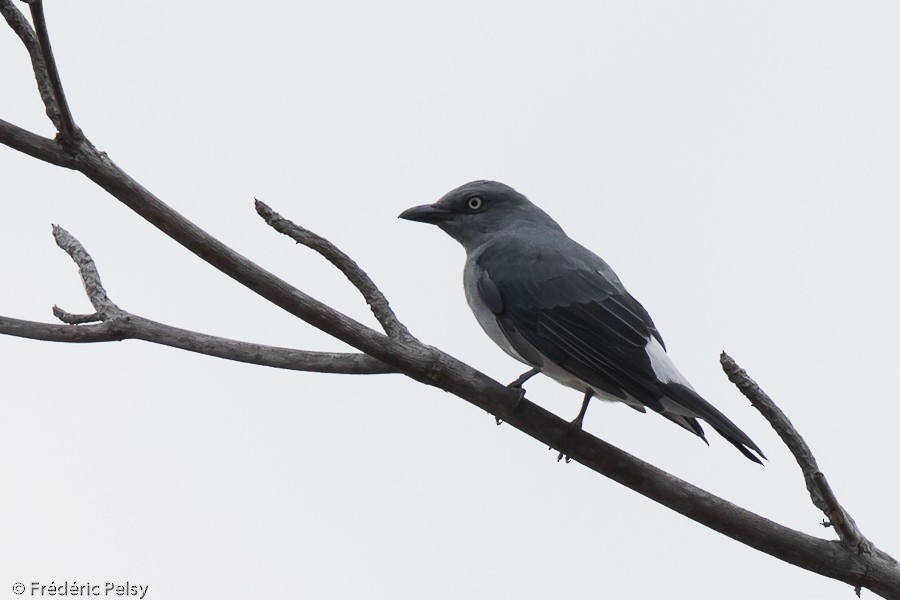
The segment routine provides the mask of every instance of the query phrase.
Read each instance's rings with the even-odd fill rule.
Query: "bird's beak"
[[[399,218],[407,220],[433,224],[441,223],[448,220],[453,216],[452,212],[439,208],[433,205],[422,205],[407,209],[400,214]]]

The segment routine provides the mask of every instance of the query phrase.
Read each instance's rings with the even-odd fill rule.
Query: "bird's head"
[[[533,228],[550,228],[557,231],[562,230],[550,217],[521,194],[507,185],[493,181],[480,180],[467,183],[449,192],[434,204],[417,206],[406,210],[398,216],[407,220],[435,224],[465,247],[467,251],[475,248],[497,235],[506,232],[524,231]]]

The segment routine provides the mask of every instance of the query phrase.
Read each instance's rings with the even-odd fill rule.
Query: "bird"
[[[650,409],[709,443],[698,419],[706,422],[745,456],[760,465],[765,457],[759,447],[737,426],[696,391],[669,358],[665,343],[648,312],[625,288],[613,269],[601,258],[571,238],[547,213],[507,184],[482,179],[454,188],[435,203],[412,207],[398,215],[402,219],[435,225],[462,245],[467,254],[463,275],[465,298],[485,334],[507,354],[532,368],[509,385],[518,388],[538,372],[584,394],[581,409],[571,426],[580,430],[591,398],[621,402],[643,413]]]

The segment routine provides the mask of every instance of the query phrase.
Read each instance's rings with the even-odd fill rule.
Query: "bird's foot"
[[[516,403],[515,407],[517,408],[520,402],[524,399],[526,394],[526,390],[520,387],[516,388],[512,387],[508,389],[510,389],[517,392],[518,394],[518,398],[516,399]]]
[[[585,394],[581,408],[577,416],[568,425],[568,430],[563,437],[566,438],[583,429],[583,423],[589,403],[594,394],[592,389],[585,392]],[[571,457],[567,456],[563,451],[559,451],[557,461],[560,462],[564,457],[567,464],[572,461]]]
[[[532,368],[507,385],[506,387],[517,392],[518,396],[515,408],[524,399],[526,392],[522,385],[529,379],[541,371],[537,368]],[[497,426],[500,426],[503,422],[500,418],[495,416],[495,421]]]
[[[575,419],[570,422],[569,426],[572,431],[577,431],[583,429],[583,424],[590,401],[594,394],[593,389],[588,389],[585,393],[581,407],[579,412]]]
[[[570,422],[567,427],[568,431],[564,435],[564,437],[568,437],[577,432],[583,429],[583,414],[581,418],[577,418]],[[557,462],[561,462],[564,458],[566,463],[570,463],[572,461],[571,457],[567,456],[563,451],[559,451]]]
[[[567,464],[571,462],[572,461],[571,457],[567,456],[562,452],[559,452],[557,459],[557,462],[561,462],[564,458]]]
[[[520,397],[524,397],[525,391],[522,387],[524,383],[535,375],[540,373],[540,369],[536,367],[524,373],[507,385],[508,388],[521,390],[521,394]]]

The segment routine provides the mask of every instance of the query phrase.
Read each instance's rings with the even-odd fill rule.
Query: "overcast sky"
[[[252,210],[254,196],[336,243],[366,268],[413,333],[505,383],[523,370],[485,337],[466,306],[461,285],[463,249],[435,228],[395,219],[398,213],[474,178],[508,182],[547,211],[574,237],[606,259],[653,316],[676,363],[697,389],[752,437],[771,459],[761,469],[712,432],[710,447],[658,416],[598,402],[586,417],[588,431],[713,493],[795,529],[828,538],[792,458],[768,425],[720,372],[717,354],[726,349],[771,394],[809,442],[841,500],[873,542],[900,556],[897,379],[900,121],[900,5],[893,2],[608,2],[302,3],[48,1],[45,12],[75,120],[95,144],[154,193],[233,248],[323,301],[367,323],[375,323],[353,288],[317,256],[269,230]],[[268,597],[398,599],[525,598],[854,598],[851,587],[803,571],[730,541],[574,463],[558,464],[552,451],[456,397],[397,376],[351,377],[296,373],[232,363],[139,342],[78,346],[1,338],[0,451],[0,598],[17,582],[126,582],[150,586],[147,599]],[[184,250],[83,177],[0,147],[0,315],[52,322],[51,307],[90,312],[75,267],[51,239],[51,222],[67,228],[93,254],[112,299],[126,310],[180,327],[251,341],[319,350],[344,347],[255,296]],[[0,118],[52,135],[18,38],[0,32]],[[581,396],[546,379],[528,384],[529,398],[568,419],[576,414]]]

